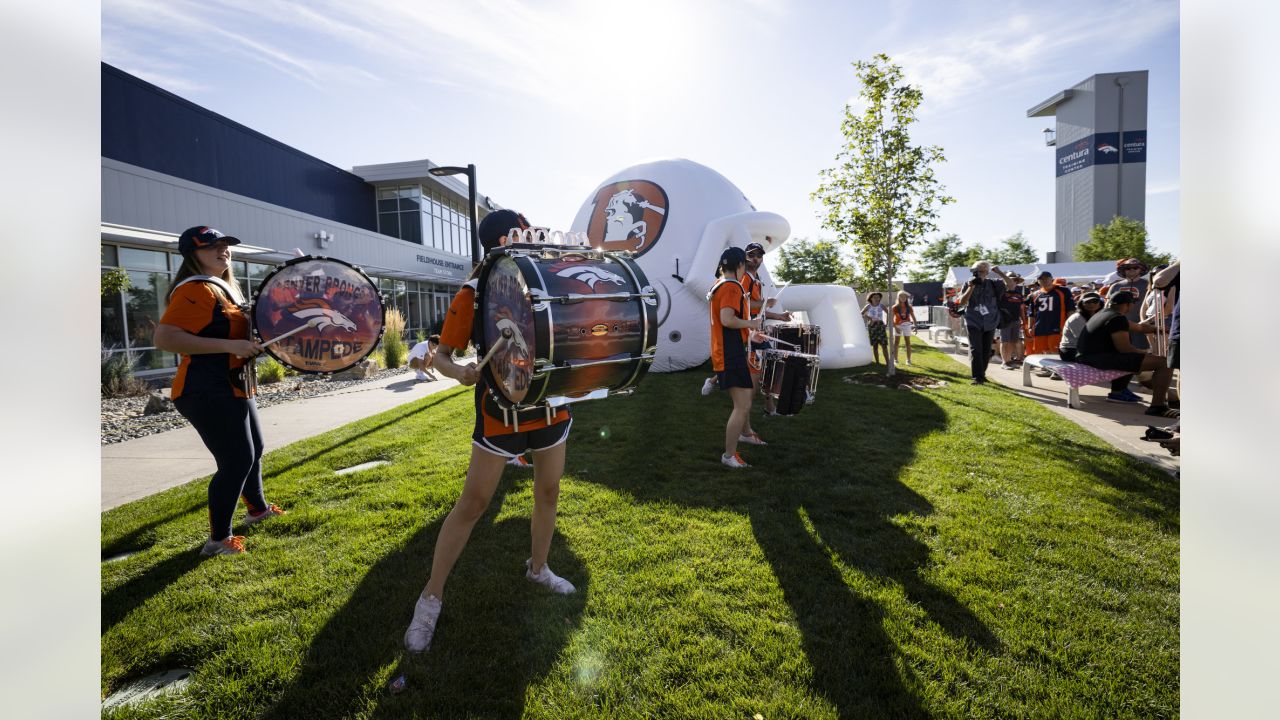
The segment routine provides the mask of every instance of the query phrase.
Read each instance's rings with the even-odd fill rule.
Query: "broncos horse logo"
[[[593,290],[598,282],[608,282],[620,285],[626,285],[626,279],[608,270],[594,266],[572,265],[556,272],[556,276],[579,280]]]
[[[332,309],[325,301],[318,299],[304,299],[298,301],[287,309],[290,314],[303,321],[307,322],[318,319],[315,326],[322,334],[326,328],[335,327],[352,332],[357,330],[356,324],[340,312]]]

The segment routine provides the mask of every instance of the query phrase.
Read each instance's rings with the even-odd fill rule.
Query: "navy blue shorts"
[[[530,450],[535,451],[545,450],[567,441],[572,423],[572,416],[566,421],[534,430],[514,432],[501,435],[485,437],[481,420],[473,431],[473,444],[485,451],[507,458],[514,458]]]
[[[750,389],[754,387],[749,369],[744,365],[735,365],[734,367],[726,366],[725,370],[717,372],[717,376],[720,389],[726,390],[730,388],[739,387]]]

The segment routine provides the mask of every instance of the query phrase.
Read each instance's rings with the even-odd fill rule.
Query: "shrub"
[[[127,273],[123,268],[114,267],[105,269],[101,271],[101,294],[104,297],[128,290],[131,285],[129,277]]]
[[[270,384],[282,381],[285,376],[286,367],[270,356],[263,355],[256,362],[256,368],[257,382],[260,384]]]
[[[384,367],[390,369],[402,367],[406,362],[408,350],[404,338],[405,322],[399,310],[394,308],[386,311],[384,333],[381,344],[385,361]]]
[[[101,353],[101,393],[103,397],[122,397],[148,394],[150,388],[146,383],[133,375],[136,363],[126,352],[111,352],[115,349],[103,347]]]

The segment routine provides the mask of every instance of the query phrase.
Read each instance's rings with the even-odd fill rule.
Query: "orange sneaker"
[[[216,555],[242,554],[246,552],[243,542],[245,537],[232,535],[220,541],[207,540],[200,552],[201,557],[210,557]]]
[[[269,504],[266,509],[257,514],[251,511],[246,513],[243,519],[244,525],[250,526],[276,516],[285,514],[285,511],[275,504]]]

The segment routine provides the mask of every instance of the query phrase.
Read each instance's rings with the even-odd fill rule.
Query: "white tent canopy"
[[[1028,284],[1033,284],[1040,273],[1046,270],[1053,274],[1054,278],[1064,278],[1069,284],[1079,284],[1094,281],[1100,282],[1115,270],[1115,261],[1044,263],[1000,266],[1001,270],[1007,273],[1017,272]],[[969,267],[951,267],[943,283],[944,287],[959,288],[973,276]],[[992,274],[991,279],[997,279]]]

